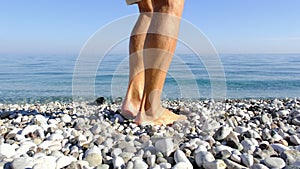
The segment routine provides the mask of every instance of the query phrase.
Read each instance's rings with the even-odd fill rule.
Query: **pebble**
[[[0,144],[0,155],[3,155],[7,157],[8,158],[10,158],[16,154],[16,152],[14,146],[13,146],[9,144]]]
[[[121,157],[117,156],[118,157],[113,158],[113,165],[114,169],[121,169],[125,167],[125,163],[123,159]]]
[[[176,165],[171,168],[173,169],[189,169],[188,164],[184,162],[180,162],[176,163]]]
[[[174,154],[174,159],[176,163],[183,162],[185,162],[187,165],[188,169],[193,169],[193,167],[189,160],[187,158],[182,150],[176,150]]]
[[[17,158],[12,161],[11,165],[11,169],[21,169],[32,168],[34,164],[33,158],[28,157],[30,158],[20,157],[22,158]]]
[[[203,168],[206,169],[226,169],[227,166],[223,160],[217,160],[210,162],[206,162],[203,164]]]
[[[251,166],[251,169],[270,169],[268,167],[262,164],[255,164]]]
[[[141,160],[135,160],[133,163],[133,169],[147,169],[148,167],[148,166],[144,161],[140,159]]]
[[[156,140],[155,147],[156,151],[161,152],[166,156],[169,156],[174,150],[174,145],[172,139],[173,138],[164,138],[162,139],[161,139],[157,141]]]
[[[215,140],[219,140],[219,141],[224,139],[229,135],[232,130],[230,127],[223,126],[219,128],[213,136]]]
[[[290,148],[278,143],[273,143],[275,144],[271,144],[271,147],[276,151],[280,153],[281,153],[287,150],[290,150]]]
[[[43,168],[47,165],[53,168],[78,169],[105,168],[119,168],[123,169],[144,168],[158,169],[167,168],[189,169],[196,168],[259,168],[264,169],[270,167],[274,161],[284,163],[286,169],[296,168],[300,165],[299,143],[300,99],[289,99],[261,100],[252,99],[238,100],[227,100],[223,102],[208,100],[193,100],[189,101],[179,100],[166,100],[162,102],[165,107],[187,115],[188,121],[176,122],[170,126],[159,126],[137,125],[125,119],[119,114],[121,103],[108,101],[101,104],[82,102],[63,103],[57,101],[45,104],[0,104],[0,167],[7,169],[11,166],[16,167],[21,166],[36,169]]]
[[[62,121],[65,123],[70,123],[72,120],[71,116],[70,116],[67,114],[63,114],[61,118],[61,122]]]
[[[161,163],[159,164],[160,168],[165,169],[169,169],[173,166],[169,163]]]
[[[95,169],[109,169],[109,165],[105,164],[104,164],[97,166],[97,168]]]
[[[93,146],[93,147],[87,150],[84,155],[84,160],[86,160],[92,168],[93,167],[97,166],[101,164],[102,164],[102,158],[101,151],[97,146]]]
[[[287,150],[283,152],[282,152],[280,156],[280,157],[284,159],[287,165],[291,165],[297,162],[300,162],[300,151],[294,150]]]
[[[33,167],[33,169],[46,169],[44,168],[51,169],[56,169],[56,162],[57,158],[53,156],[45,156],[41,157],[35,160],[34,163],[35,163]]]
[[[56,169],[60,169],[69,165],[73,162],[77,160],[73,157],[67,156],[61,156],[63,157],[59,157],[56,161]]]
[[[286,164],[285,163],[283,159],[276,157],[269,157],[265,159],[264,162],[267,167],[272,168],[281,168],[285,167]]]
[[[300,145],[300,140],[298,136],[296,135],[291,135],[293,136],[289,136],[291,137],[289,138],[292,143],[296,145]]]
[[[248,167],[252,166],[254,162],[253,156],[250,154],[245,154],[245,153],[241,155],[241,160],[244,165]]]
[[[155,165],[156,157],[155,155],[151,155],[147,157],[147,164],[151,167],[153,167]]]
[[[203,164],[207,162],[211,162],[215,160],[215,158],[212,153],[211,153],[207,151],[201,151],[195,155],[195,159],[198,166],[198,167],[202,167]]]
[[[224,159],[224,161],[228,169],[242,169],[246,167],[242,165],[240,165],[240,164],[228,159]]]

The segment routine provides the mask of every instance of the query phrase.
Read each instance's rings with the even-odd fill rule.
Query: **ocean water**
[[[300,97],[300,54],[227,54],[219,56],[224,72],[226,92],[226,98],[273,98]],[[72,79],[77,57],[72,55],[66,56],[51,55],[45,56],[36,55],[34,56],[2,56],[0,58],[0,102],[26,101],[32,99],[42,100],[53,99],[68,99],[72,98]],[[163,92],[163,98],[211,98],[212,86],[212,78],[200,58],[192,54],[178,54],[173,60],[165,84]],[[101,96],[110,97],[124,97],[127,88],[128,78],[128,56],[125,54],[110,54],[104,57],[97,70],[94,70],[95,92],[95,97]]]

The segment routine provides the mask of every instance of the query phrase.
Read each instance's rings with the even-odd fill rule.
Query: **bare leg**
[[[140,108],[141,102],[142,97],[144,89],[144,72],[143,53],[144,45],[147,31],[150,25],[151,19],[151,14],[153,11],[152,3],[151,0],[144,0],[138,3],[140,14],[137,22],[132,32],[132,36],[130,38],[130,58],[129,63],[130,68],[129,83],[127,93],[124,102],[122,106],[122,110],[121,114],[127,118],[131,119],[135,118]]]
[[[177,40],[180,18],[181,17],[184,4],[184,0],[152,0],[154,11],[151,22],[145,42],[144,51],[145,81],[144,90],[142,98],[141,107],[135,121],[140,124],[142,123],[159,125],[164,124],[171,124],[177,120],[185,120],[187,117],[177,115],[168,110],[163,108],[160,103],[161,95],[167,73],[169,66],[175,51]],[[155,14],[157,13],[164,13],[162,14]]]

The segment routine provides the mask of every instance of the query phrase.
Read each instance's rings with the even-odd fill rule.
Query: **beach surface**
[[[174,112],[188,116],[188,120],[175,123],[169,126],[159,126],[137,125],[130,121],[125,119],[119,114],[122,100],[118,98],[112,102],[107,102],[102,99],[92,102],[72,102],[68,103],[56,102],[42,103],[0,104],[0,168],[22,169],[26,168],[41,169],[45,168],[52,169],[58,169],[63,168],[74,169],[107,169],[112,168],[141,169],[145,168],[160,169],[171,168],[178,169],[207,168],[205,169],[246,168],[260,169],[269,168],[299,168],[300,164],[300,99],[295,98],[279,99],[248,99],[217,101],[211,100],[164,100],[162,105]]]

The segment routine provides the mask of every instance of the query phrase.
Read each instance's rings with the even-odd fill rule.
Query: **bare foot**
[[[136,123],[139,124],[159,125],[167,125],[172,124],[176,121],[182,121],[187,120],[187,117],[183,115],[178,115],[172,112],[167,109],[162,109],[163,112],[160,117],[156,119],[152,119],[149,117],[145,117],[145,113],[139,113],[135,120]]]
[[[137,115],[139,111],[140,103],[136,104],[134,104],[126,99],[125,99],[122,106],[121,111],[121,113],[125,118],[130,119],[135,119],[135,118]]]
[[[121,113],[125,118],[130,119],[135,119],[139,111],[141,104],[141,99],[143,94],[144,88],[144,72],[141,72],[139,73],[133,77],[129,84],[126,96],[121,109]]]

